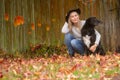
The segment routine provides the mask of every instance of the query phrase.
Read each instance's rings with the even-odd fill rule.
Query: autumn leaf
[[[35,26],[33,22],[31,25],[31,29],[34,30],[35,30]]]
[[[71,72],[71,70],[67,68],[63,67],[62,66],[59,70],[59,72],[66,74],[70,74]]]
[[[81,66],[80,64],[75,64],[71,69],[71,71],[73,71],[77,69],[77,68]]]
[[[21,16],[16,16],[14,20],[14,26],[16,27],[24,24],[24,18]]]
[[[0,78],[4,77],[3,76],[2,72],[0,72]]]
[[[46,31],[49,31],[50,29],[50,27],[48,25],[46,28]]]
[[[9,58],[0,58],[1,59],[0,68],[0,78],[4,80],[4,79],[7,80],[11,79],[12,80],[16,79],[17,80],[21,79],[24,80],[90,80],[112,80],[118,79],[119,80],[120,72],[120,54],[116,53],[117,54],[111,54],[103,56],[100,56],[98,53],[97,55],[81,56],[79,54],[75,54],[75,57],[71,58],[69,57],[68,53],[61,50],[61,54],[58,55],[58,54],[51,55],[50,57],[38,57],[26,59],[26,57],[24,58],[12,58],[12,59],[8,57]],[[42,46],[38,44],[34,45],[30,44],[30,47],[35,49],[39,48],[40,49],[44,46]],[[39,53],[40,52],[36,53],[28,53],[33,56],[34,55],[38,55]],[[64,48],[63,46],[62,49]],[[26,52],[25,55],[27,54]],[[59,48],[61,48],[60,46]],[[43,54],[45,54],[44,52]],[[65,56],[66,55],[68,56]]]
[[[2,63],[4,59],[5,58],[0,58],[0,63]]]
[[[9,19],[9,15],[6,13],[4,17],[4,18],[7,22]]]

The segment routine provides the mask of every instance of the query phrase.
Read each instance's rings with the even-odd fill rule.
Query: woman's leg
[[[82,55],[84,55],[84,44],[82,40],[75,39],[74,38],[71,42],[72,47],[79,53]]]
[[[70,56],[74,56],[74,50],[71,44],[71,42],[74,38],[75,39],[71,33],[67,33],[66,35],[65,33],[65,45],[66,45]]]

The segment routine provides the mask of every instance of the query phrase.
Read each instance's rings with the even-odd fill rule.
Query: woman
[[[74,56],[74,53],[77,52],[81,55],[83,56],[84,54],[84,44],[81,38],[81,30],[83,26],[85,23],[85,21],[84,20],[80,20],[79,17],[81,12],[80,9],[73,9],[75,10],[70,10],[67,14],[65,20],[66,18],[66,21],[62,29],[62,33],[66,34],[65,35],[65,44],[67,47],[69,54],[71,57]],[[94,45],[90,47],[90,51],[94,52],[95,51],[98,44],[99,44],[101,35],[100,35],[98,31],[95,30],[96,38],[95,44]]]

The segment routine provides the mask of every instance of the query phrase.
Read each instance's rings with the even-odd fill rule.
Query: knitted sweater
[[[81,36],[82,38],[81,34],[81,30],[78,29],[77,27],[73,26],[72,29],[72,33],[75,38],[81,40]],[[62,28],[62,33],[66,34],[67,33],[69,32],[68,24],[69,23],[65,22]],[[97,44],[98,45],[100,41],[101,36],[99,32],[95,29],[96,39],[95,44]],[[82,29],[83,25],[85,24],[85,20],[81,20],[81,28],[79,29]]]

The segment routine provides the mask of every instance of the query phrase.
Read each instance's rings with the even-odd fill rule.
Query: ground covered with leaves
[[[31,58],[27,59],[23,58],[12,58],[14,59],[8,58],[0,58],[0,80],[120,80],[120,54],[114,53],[109,55],[103,56],[98,55],[94,56],[95,55],[85,56],[81,56],[77,54],[72,58],[69,57],[67,53],[66,54],[62,54],[58,55],[54,54],[50,57],[45,58],[41,57]]]
[[[60,47],[43,45],[36,45],[38,46],[33,46],[28,50],[22,53],[16,52],[13,54],[10,53],[10,54],[3,52],[5,51],[0,50],[0,56],[3,56],[1,57],[0,58],[0,80],[120,80],[120,53],[118,53],[106,52],[107,55],[103,56],[98,55],[80,56],[79,54],[75,54],[75,57],[69,57],[68,53],[65,51],[67,51],[65,46]]]

